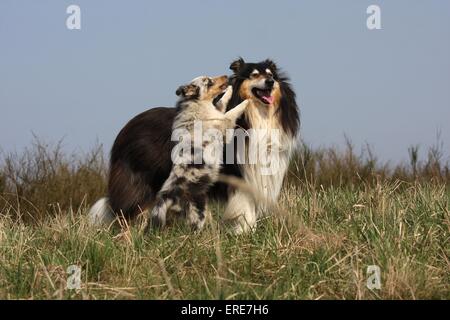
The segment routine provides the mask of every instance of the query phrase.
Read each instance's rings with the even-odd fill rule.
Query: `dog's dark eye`
[[[212,80],[210,79],[208,79],[207,86],[210,87],[214,84]]]

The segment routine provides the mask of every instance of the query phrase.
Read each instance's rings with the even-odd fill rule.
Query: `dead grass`
[[[118,230],[93,229],[88,226],[85,215],[90,204],[105,193],[105,163],[100,149],[86,155],[64,156],[59,145],[51,147],[37,141],[33,147],[20,154],[5,155],[0,171],[0,298],[11,299],[107,299],[374,299],[450,299],[450,265],[449,261],[450,201],[448,164],[433,164],[434,157],[393,168],[355,155],[330,150],[304,151],[293,163],[280,200],[282,214],[263,219],[254,233],[237,237],[230,235],[220,221],[222,206],[212,205],[213,218],[201,233],[195,234],[182,225],[143,235],[132,225],[126,233],[118,234]],[[82,267],[81,290],[66,290],[67,267],[74,264]],[[369,290],[366,286],[368,265],[378,265],[381,270],[381,290]]]

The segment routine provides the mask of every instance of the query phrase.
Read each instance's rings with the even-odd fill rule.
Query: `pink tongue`
[[[262,96],[262,99],[268,103],[268,104],[272,104],[274,100],[274,97],[272,96]]]

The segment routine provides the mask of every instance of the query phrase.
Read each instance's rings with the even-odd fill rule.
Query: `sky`
[[[64,149],[77,152],[87,151],[99,142],[108,153],[119,130],[135,115],[152,107],[175,105],[175,88],[197,76],[229,74],[229,63],[239,56],[252,62],[271,57],[290,77],[298,98],[301,114],[301,135],[304,141],[313,146],[343,145],[346,134],[358,148],[369,143],[381,160],[406,161],[408,146],[420,144],[423,157],[426,148],[434,144],[439,131],[445,148],[445,157],[450,158],[450,0],[380,0],[236,1],[192,0],[188,1],[62,0],[0,0],[0,148],[3,152],[20,151],[30,145],[34,134],[50,143],[63,139]],[[81,30],[70,30],[66,27],[67,7],[73,3],[81,8]],[[369,30],[366,25],[368,5],[377,4],[381,10],[381,30]]]

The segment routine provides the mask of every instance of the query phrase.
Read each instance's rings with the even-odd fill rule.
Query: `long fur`
[[[225,109],[231,94],[232,87],[229,87],[217,104],[221,107],[216,107],[213,103],[214,98],[223,92],[223,87],[227,85],[228,80],[226,76],[216,78],[196,77],[189,85],[181,86],[177,92],[181,97],[177,104],[178,113],[172,127],[174,135],[182,134],[181,150],[175,148],[175,156],[181,156],[174,164],[169,176],[156,196],[156,203],[150,215],[154,225],[164,226],[168,217],[173,214],[185,216],[190,226],[197,230],[202,229],[207,213],[207,194],[210,187],[217,181],[221,165],[221,153],[222,147],[216,139],[225,138],[227,129],[234,129],[237,120],[243,113],[247,105],[247,101],[225,113]],[[201,147],[195,146],[194,138],[201,138]],[[207,152],[208,147],[219,148],[219,152]],[[201,137],[203,131],[212,133],[214,129],[214,136],[205,135]],[[196,152],[200,159],[193,159]],[[202,129],[196,129],[196,125],[201,125]]]
[[[300,123],[295,94],[290,85],[286,76],[279,72],[274,62],[267,60],[257,63],[245,63],[243,59],[238,59],[229,67],[234,71],[233,80],[233,95],[229,103],[229,109],[250,97],[242,95],[248,93],[241,89],[249,79],[253,70],[265,70],[270,69],[273,73],[274,78],[279,87],[279,99],[271,106],[266,106],[253,99],[253,106],[249,105],[244,116],[238,121],[238,125],[245,129],[259,129],[263,137],[270,134],[271,129],[280,129],[279,141],[271,142],[278,146],[280,151],[273,163],[276,173],[272,175],[261,175],[261,163],[234,165],[234,170],[238,169],[240,174],[247,183],[256,188],[261,194],[272,202],[277,202],[284,178],[289,165],[290,159],[295,148]],[[251,197],[240,190],[235,190],[230,192],[224,218],[234,222],[234,227],[236,234],[254,229],[258,218],[269,213],[266,203],[254,201]]]
[[[104,199],[97,203],[91,210],[91,216],[96,217],[102,216],[108,217],[111,212],[129,219],[133,219],[142,212],[152,208],[156,195],[168,177],[172,168],[171,151],[175,144],[171,140],[171,128],[177,112],[175,108],[154,108],[140,114],[127,123],[118,135],[111,150],[109,179],[108,184],[108,200]],[[290,85],[287,78],[277,70],[275,65],[272,61],[268,60],[255,64],[249,64],[240,59],[236,63],[241,66],[237,68],[230,67],[234,70],[233,81],[233,95],[228,105],[228,109],[235,107],[246,98],[241,95],[240,89],[247,77],[247,71],[257,66],[264,68],[275,68],[275,79],[278,83],[280,92],[275,111],[270,117],[264,118],[253,117],[248,113],[238,120],[238,126],[245,129],[256,128],[264,129],[278,128],[281,132],[279,144],[284,148],[279,155],[279,174],[271,176],[262,176],[257,165],[239,165],[235,164],[225,165],[222,170],[222,174],[229,176],[243,177],[246,183],[259,192],[273,201],[277,200],[288,165],[291,156],[295,146],[300,123],[295,94]],[[267,204],[256,200],[244,190],[229,187],[223,183],[217,183],[211,191],[211,195],[228,201],[224,218],[234,222],[236,233],[252,230],[256,225],[257,218],[268,213]],[[253,108],[249,104],[248,111]]]

